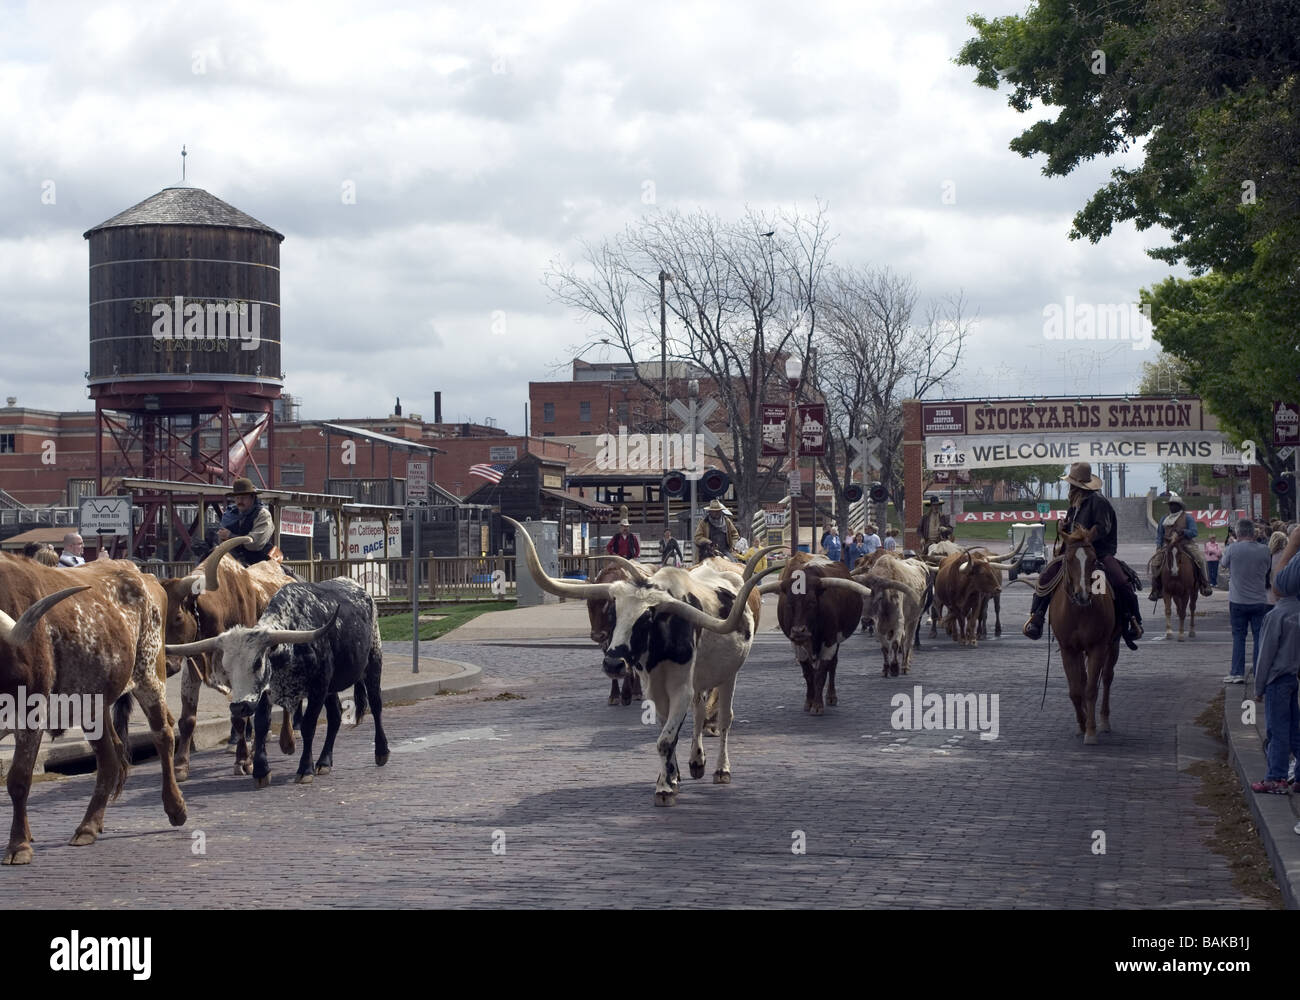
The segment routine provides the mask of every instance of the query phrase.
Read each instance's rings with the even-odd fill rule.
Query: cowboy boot
[[[1046,603],[1051,600],[1035,596],[1031,609],[1030,617],[1022,628],[1022,634],[1032,640],[1038,640],[1043,633]]]

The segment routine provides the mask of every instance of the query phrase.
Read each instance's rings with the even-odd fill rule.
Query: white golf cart
[[[1008,576],[1009,580],[1015,580],[1019,574],[1040,573],[1047,561],[1045,542],[1045,525],[1041,523],[1014,523],[1008,531],[1013,550],[1023,545],[1020,562],[1010,570]]]

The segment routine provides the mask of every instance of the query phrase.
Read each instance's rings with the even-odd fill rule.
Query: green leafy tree
[[[995,474],[1014,489],[1021,490],[1029,493],[1035,502],[1043,500],[1048,487],[1055,485],[1064,471],[1064,466],[1053,464],[1047,465],[1028,465],[998,469]]]

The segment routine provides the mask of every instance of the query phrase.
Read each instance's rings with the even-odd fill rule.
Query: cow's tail
[[[368,703],[365,685],[363,681],[358,681],[354,686],[353,690],[355,706],[355,724],[360,724],[367,710]]]
[[[124,693],[114,702],[112,710],[112,722],[113,734],[109,736],[113,751],[117,754],[119,766],[117,780],[110,797],[115,801],[124,789],[131,764],[131,757],[129,737],[129,720],[132,713],[132,696],[128,693]]]

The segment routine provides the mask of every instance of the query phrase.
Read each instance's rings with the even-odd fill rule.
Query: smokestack
[[[434,424],[442,424],[441,391],[435,391],[435,397],[434,401],[435,405],[434,414]]]

